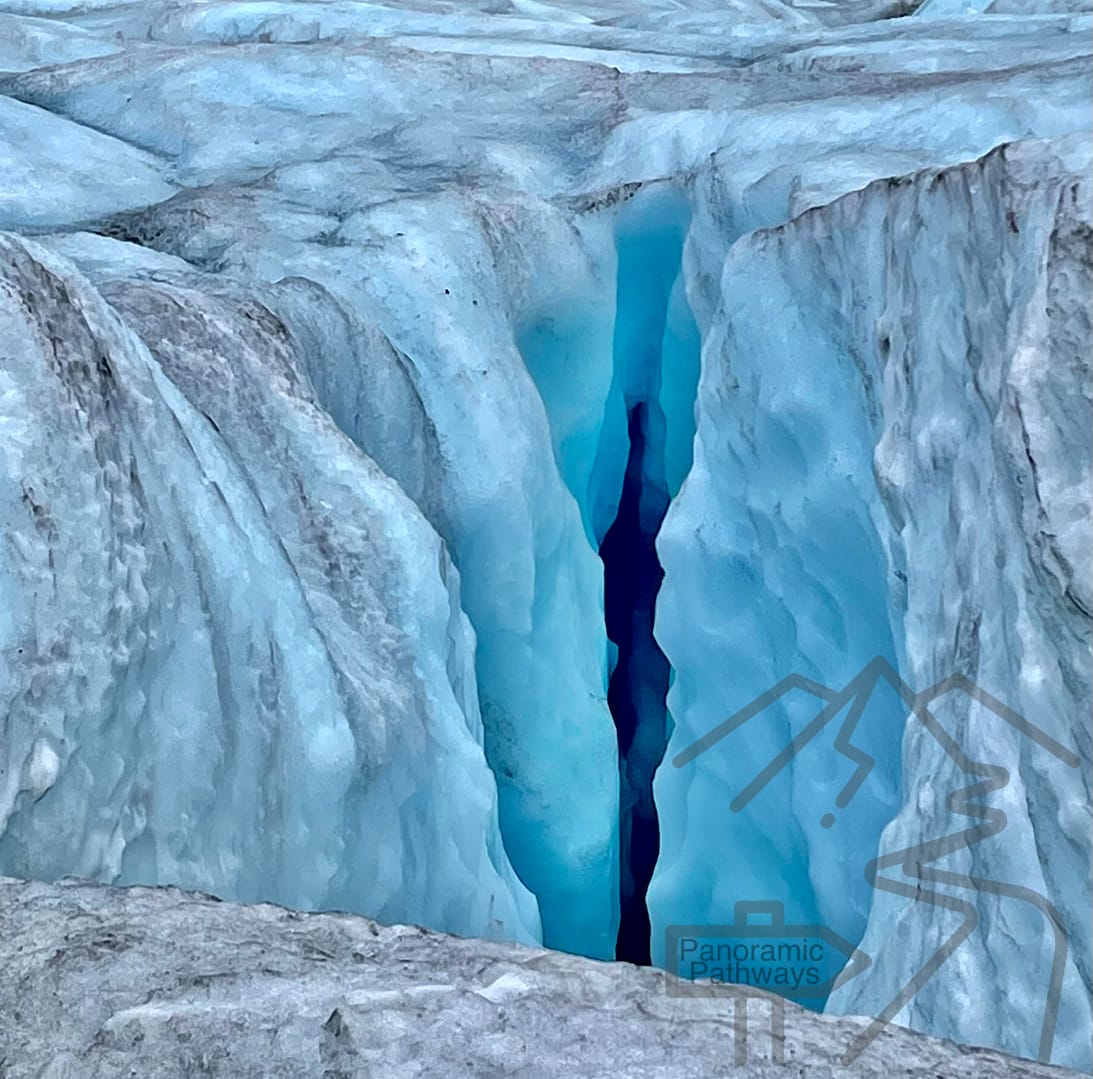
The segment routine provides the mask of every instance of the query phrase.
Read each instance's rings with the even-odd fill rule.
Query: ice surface
[[[40,108],[5,97],[0,100],[0,228],[65,227],[112,212],[129,209],[168,198],[175,190],[164,177],[164,169],[148,154],[114,138],[69,121]]]
[[[617,514],[629,452],[627,409],[637,399],[663,413],[663,464],[644,477],[674,497],[658,548],[666,573],[655,634],[674,669],[669,759],[794,670],[836,690],[878,655],[920,690],[958,666],[1080,755],[1078,770],[955,704],[941,711],[969,753],[996,750],[1008,771],[1006,835],[959,865],[1044,893],[1071,939],[1052,1059],[1088,1066],[1088,700],[1087,403],[1089,232],[1071,189],[1084,164],[1067,136],[1089,129],[1089,14],[1072,3],[923,4],[635,3],[100,2],[11,0],[0,28],[0,226],[38,236],[7,241],[2,411],[4,555],[0,568],[0,697],[6,702],[0,870],[194,883],[238,897],[348,908],[460,931],[534,938],[609,957],[619,924],[619,759],[606,693],[615,655],[606,635],[600,544]],[[731,920],[735,899],[783,900],[787,917],[829,925],[877,958],[829,1006],[878,1013],[925,961],[943,924],[870,887],[862,868],[879,847],[910,846],[944,827],[943,762],[890,689],[865,687],[854,743],[878,763],[847,805],[834,800],[855,770],[830,728],[736,815],[728,803],[815,713],[823,694],[803,683],[767,716],[656,781],[662,852],[650,895],[656,954],[672,921]],[[898,1017],[939,1034],[1042,1056],[1042,998],[1014,972],[1051,967],[1043,914],[978,895],[979,929]],[[52,365],[58,348],[92,380],[79,397]],[[101,355],[122,389],[116,406],[96,378]]]
[[[677,673],[669,704],[677,724],[668,753],[680,752],[792,670],[839,689],[876,654],[887,655],[919,690],[961,671],[1039,726],[1085,763],[1060,761],[954,690],[934,707],[946,728],[973,758],[1006,768],[1011,782],[994,797],[1008,819],[1004,833],[940,863],[947,869],[1029,890],[1024,898],[973,890],[981,935],[889,1018],[958,1038],[1088,1066],[1088,919],[1076,920],[1089,906],[1089,748],[1082,703],[1088,696],[1089,535],[1084,518],[1089,459],[1089,315],[1088,149],[1082,140],[1021,144],[964,167],[869,188],[736,244],[725,263],[720,307],[705,347],[694,467],[664,526],[660,546],[666,574],[656,629]],[[866,949],[874,964],[830,1002],[835,1009],[878,1016],[959,922],[952,910],[873,891],[862,874],[902,787],[904,808],[884,833],[880,850],[902,850],[962,826],[947,797],[960,778],[941,746],[912,719],[899,747],[906,707],[873,693],[852,742],[878,762],[865,786],[844,809],[834,799],[855,766],[812,743],[740,813],[711,812],[724,791],[734,797],[823,704],[773,706],[689,765],[661,769],[655,788],[664,852],[650,892],[655,944],[667,925],[724,922],[738,899],[778,899],[796,924],[829,926]],[[1059,955],[1052,920],[1030,904],[1040,895],[1054,906],[1071,945]],[[1060,1006],[1048,1002],[1054,961],[1065,963]],[[1055,1043],[1041,1045],[1046,1008]],[[997,970],[1022,975],[993,989]]]
[[[18,72],[51,65],[70,62],[85,58],[106,55],[120,51],[120,45],[105,40],[100,36],[82,28],[51,20],[3,13],[0,17],[0,72]]]
[[[537,939],[535,903],[512,874],[497,831],[495,788],[482,755],[471,630],[459,607],[459,578],[438,538],[403,492],[358,452],[315,405],[282,325],[247,293],[194,276],[174,285],[113,279],[95,290],[66,263],[33,244],[5,238],[3,296],[6,354],[0,422],[5,433],[2,672],[6,726],[0,794],[0,859],[11,872],[49,877],[73,872],[127,882],[168,879],[243,899],[268,899],[306,908],[347,907],[476,934]]]
[[[187,1079],[198,1070],[215,1079],[291,1079],[329,1072],[354,1075],[377,1071],[392,1079],[416,1079],[438,1059],[446,1078],[467,1079],[508,1072],[532,1079],[603,1079],[607,1075],[660,1079],[692,1074],[778,1079],[806,1064],[811,1074],[847,1074],[839,1060],[861,1021],[832,1019],[784,1004],[783,1039],[772,1045],[773,1004],[728,987],[697,998],[668,998],[663,972],[504,943],[462,939],[342,914],[302,914],[266,905],[239,906],[168,888],[114,888],[71,881],[51,885],[0,879],[0,1011],[21,1021],[0,1027],[0,1045],[11,1079],[26,1079],[47,1069],[59,1079],[130,1079],[134,1073],[159,1079]],[[1078,1079],[1076,1074],[986,1050],[971,1054],[964,1047],[892,1028],[873,1044],[849,1073],[861,1078],[958,1076],[982,1079]],[[746,1033],[747,1067],[736,1065],[726,1017],[740,1007]]]

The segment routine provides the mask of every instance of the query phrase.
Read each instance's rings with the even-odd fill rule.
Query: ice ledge
[[[217,1076],[264,1079],[382,1075],[391,1079],[437,1073],[452,1077],[510,1074],[526,1077],[673,1077],[693,1074],[756,1077],[810,1076],[1061,1077],[1076,1073],[935,1040],[892,1026],[847,1071],[837,1060],[864,1021],[821,1016],[785,1004],[783,1063],[771,1059],[768,998],[752,1001],[748,1013],[748,1061],[742,1068],[733,1063],[733,988],[700,999],[670,996],[663,972],[506,944],[461,938],[339,914],[304,914],[269,905],[242,906],[171,888],[120,888],[69,881],[48,885],[0,878],[0,1010],[0,1070],[6,1079]]]

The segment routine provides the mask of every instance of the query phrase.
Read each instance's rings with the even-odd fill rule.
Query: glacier
[[[1090,1066],[1090,434],[1089,8],[1076,0],[581,3],[312,0],[0,0],[0,473],[0,874],[195,887],[235,900],[330,910],[664,966],[672,926],[732,924],[740,902],[778,904],[790,924],[830,928],[871,960],[815,1006],[1088,1070]],[[965,827],[951,800],[963,759],[1007,778],[983,797],[1005,830],[947,854],[940,872],[975,882],[927,904],[878,871],[885,858]],[[960,690],[932,702],[942,738],[909,700],[957,672],[1037,729],[1039,740]],[[792,675],[791,691],[730,731],[724,721]],[[946,940],[960,946],[920,984]]]

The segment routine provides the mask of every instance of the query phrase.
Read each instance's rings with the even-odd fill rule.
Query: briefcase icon
[[[687,995],[703,984],[728,984],[770,991],[811,1008],[820,1007],[836,986],[841,986],[870,966],[870,957],[827,926],[786,924],[782,901],[737,901],[732,925],[671,926],[666,929],[665,967],[681,983],[689,983]]]

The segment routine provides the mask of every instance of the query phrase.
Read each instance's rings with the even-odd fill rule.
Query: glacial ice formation
[[[284,330],[265,308],[229,283],[195,279],[102,282],[97,290],[66,261],[37,244],[8,236],[3,242],[5,548],[2,641],[5,731],[0,809],[0,858],[9,871],[40,878],[75,873],[127,882],[172,880],[249,900],[273,899],[299,907],[371,908],[389,918],[450,926],[460,932],[536,940],[539,921],[533,900],[514,877],[497,831],[495,792],[482,752],[470,626],[459,607],[459,577],[440,541],[401,489],[364,458],[315,405]]]
[[[792,923],[829,927],[872,959],[826,1003],[969,1042],[1089,1067],[1089,530],[1089,11],[1072,0],[782,2],[778,0],[373,3],[362,0],[0,0],[0,523],[0,873],[188,884],[231,898],[346,910],[463,933],[532,940],[597,957],[640,956],[647,916],[657,963],[670,925],[732,922],[736,901],[780,902]],[[1007,885],[959,892],[978,923],[930,980],[898,999],[960,920],[868,875],[870,859],[962,828],[947,800],[959,755],[1007,773],[986,804],[1006,811],[1006,830],[949,857],[943,871]],[[936,707],[951,753],[880,674],[889,668],[917,691],[960,672],[1047,733],[1040,743],[954,692]],[[771,771],[834,693],[858,688],[781,771]],[[794,673],[796,688],[728,734],[724,720]]]
[[[1088,882],[1088,735],[1079,712],[1088,694],[1089,535],[1084,518],[1089,455],[1088,405],[1089,151],[1083,138],[1006,146],[973,164],[884,181],[736,243],[724,265],[721,306],[705,348],[694,467],[661,532],[665,574],[656,632],[677,673],[669,703],[676,725],[669,754],[679,753],[792,670],[839,690],[876,655],[894,658],[905,679],[921,691],[960,671],[1079,755],[1082,767],[1060,760],[954,689],[933,710],[972,759],[1007,768],[1010,782],[991,799],[1007,813],[1004,833],[956,852],[942,867],[978,878],[976,944],[920,989],[899,1020],[934,1030],[941,1015],[951,1036],[1036,1054],[1050,1026],[1058,1059],[1081,1064],[1089,1048],[1089,969]],[[830,744],[846,712],[738,813],[720,812],[718,829],[694,805],[714,801],[718,788],[736,797],[823,706],[823,700],[799,689],[681,767],[661,770],[655,787],[664,850],[650,894],[655,945],[668,924],[714,922],[739,899],[777,899],[795,924],[830,926],[874,958],[872,969],[840,990],[830,1008],[878,1016],[961,921],[955,911],[871,888],[863,872],[886,825],[880,851],[902,850],[965,826],[947,797],[962,784],[939,739],[929,736],[882,681],[853,734],[852,745],[877,760],[865,784],[844,809],[834,799],[858,764]],[[1060,957],[1052,920],[1030,903],[1039,896],[1058,910],[1070,948]],[[1048,1001],[1056,960],[1064,963],[1059,1012]],[[990,880],[1030,889],[1025,898],[992,896]],[[1022,974],[991,990],[994,970]],[[901,788],[905,806],[889,826]],[[793,804],[789,822],[776,808]]]

